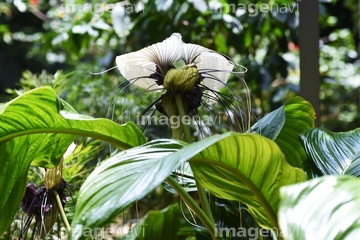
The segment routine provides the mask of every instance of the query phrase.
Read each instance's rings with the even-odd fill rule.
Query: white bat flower
[[[240,109],[241,103],[231,104],[231,97],[220,93],[219,90],[225,86],[230,90],[232,95],[238,97],[238,94],[227,85],[228,78],[236,65],[220,54],[207,48],[195,44],[183,43],[180,33],[173,33],[170,37],[159,43],[154,44],[137,51],[121,55],[116,57],[116,62],[117,66],[124,78],[132,84],[149,91],[155,91],[164,93],[158,99],[145,109],[142,115],[154,105],[158,111],[165,114],[169,117],[178,114],[176,107],[174,96],[180,94],[183,101],[186,114],[196,114],[197,110],[202,104],[211,111],[208,105],[202,100],[203,96],[211,102],[218,100],[222,105],[226,114],[231,118],[231,113],[227,109],[225,105],[230,104],[232,108]],[[225,101],[220,101],[221,96]],[[238,115],[244,114],[239,111]]]
[[[198,45],[183,43],[179,33],[173,33],[170,37],[159,43],[154,44],[141,50],[116,57],[116,64],[124,78],[131,82],[135,85],[147,90],[159,90],[163,88],[163,80],[170,69],[175,68],[174,63],[182,61],[187,65],[197,66],[196,67],[202,79],[204,87],[216,91],[220,90],[226,83],[234,66],[223,56],[209,49]]]

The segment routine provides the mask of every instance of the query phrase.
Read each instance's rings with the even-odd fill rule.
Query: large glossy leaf
[[[281,199],[279,213],[279,223],[285,240],[290,240],[326,239],[337,240],[347,240],[360,239],[360,194],[359,192],[360,180],[352,176],[328,176],[310,180],[304,183],[289,186],[281,189]]]
[[[299,182],[305,181],[305,173],[300,169],[295,168],[288,164],[282,152],[275,142],[257,134],[235,134],[220,141],[201,152],[201,157],[197,156],[190,161],[195,175],[203,186],[216,196],[245,203],[255,219],[262,227],[269,228],[277,227],[277,220],[276,213],[278,208],[280,187]]]
[[[306,154],[299,138],[300,133],[314,127],[315,122],[315,113],[311,104],[300,97],[296,97],[285,102],[285,105],[273,111],[260,120],[251,128],[251,132],[257,133],[275,141],[279,146],[286,157],[286,159],[293,167],[301,167],[306,159]]]
[[[87,116],[78,114],[71,110],[69,106],[56,96],[54,91],[49,87],[42,87],[28,92],[21,96],[1,106],[0,107],[0,143],[5,142],[13,138],[26,135],[45,133],[52,133],[69,134],[94,137],[108,142],[121,148],[127,148],[140,145],[145,142],[145,138],[137,126],[133,123],[129,122],[126,126],[117,124],[107,119],[97,119]]]
[[[300,134],[306,130],[313,128],[315,125],[315,112],[311,104],[300,97],[296,97],[285,102],[285,106],[286,120],[284,125],[281,131],[275,141],[279,146],[284,154],[289,164],[295,167],[301,167],[307,158],[307,156],[300,139]]]
[[[53,90],[48,87],[43,87],[28,92],[17,98],[5,104],[0,107],[0,154],[1,158],[0,177],[0,217],[0,233],[2,233],[10,224],[15,213],[18,208],[25,190],[27,172],[31,163],[35,165],[50,168],[56,166],[67,148],[77,135],[87,136],[101,139],[109,142],[121,148],[126,148],[144,143],[145,139],[135,124],[120,125],[106,119],[95,119],[79,115],[69,112],[70,108],[57,98]]]
[[[285,155],[287,160],[292,166],[301,167],[306,159],[307,156],[299,138],[300,133],[314,127],[315,113],[311,104],[300,97],[296,97],[285,102],[284,106],[277,109],[267,115],[252,127],[251,131],[262,135],[275,141],[279,146]]]
[[[215,135],[198,142],[185,146],[172,140],[163,140],[153,141],[141,146],[120,153],[105,161],[95,170],[91,174],[81,187],[75,212],[75,216],[72,223],[73,231],[72,235],[75,240],[83,237],[83,232],[87,229],[101,226],[112,219],[122,211],[131,203],[141,198],[151,191],[169,176],[172,171],[204,150],[203,157],[195,157],[199,174],[209,174],[219,182],[207,179],[204,175],[200,178],[204,185],[224,197],[229,197],[236,200],[243,200],[250,206],[254,208],[253,212],[264,226],[271,225],[267,214],[272,215],[277,211],[278,195],[280,186],[305,180],[305,176],[302,170],[291,167],[286,161],[278,146],[271,140],[256,134],[225,133],[221,135]],[[199,170],[209,163],[215,164],[221,159],[221,167],[213,167],[225,178],[225,182],[216,174],[211,173],[209,169]],[[241,157],[245,157],[241,160],[242,173],[235,165]],[[221,168],[230,169],[233,176]],[[228,195],[222,195],[225,190],[229,189]],[[207,163],[200,162],[206,158]],[[244,193],[244,197],[239,195]],[[221,183],[227,184],[220,186]]]
[[[360,178],[360,128],[347,132],[336,133],[320,128],[316,128],[307,131],[300,135],[304,144],[306,151],[320,171],[325,175],[342,175],[346,174],[353,175]]]
[[[157,239],[177,239],[177,233],[180,226],[180,212],[178,204],[174,204],[160,211],[150,211],[127,235],[121,239],[124,240],[134,240]]]
[[[80,189],[74,217],[72,224],[73,228],[72,235],[74,239],[82,239],[86,229],[101,226],[108,222],[126,208],[131,203],[142,198],[156,187],[169,176],[171,172],[179,166],[182,162],[175,161],[178,159],[166,159],[165,157],[181,148],[184,145],[172,140],[156,140],[139,147],[134,148],[121,152],[106,160],[90,174]]]
[[[184,147],[184,144],[173,140],[159,140],[150,142],[144,145],[121,152],[105,161],[91,173],[82,186],[80,190],[76,207],[74,219],[72,223],[73,230],[72,235],[74,240],[82,238],[86,229],[102,226],[120,213],[131,203],[140,199],[159,185],[176,169],[182,164],[203,150],[220,140],[230,136],[234,133],[224,133],[226,134],[212,136],[201,141]]]

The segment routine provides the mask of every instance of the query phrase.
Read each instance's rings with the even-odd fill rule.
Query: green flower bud
[[[186,66],[181,69],[170,69],[165,76],[164,81],[164,87],[170,92],[186,92],[192,90],[195,86],[199,79],[199,75],[198,70],[196,66],[188,66],[190,65]]]
[[[45,172],[45,177],[44,181],[46,189],[49,191],[54,189],[55,190],[59,188],[62,178],[62,172],[63,162],[63,158],[61,158],[59,165],[56,167],[51,169],[47,169],[46,174]]]

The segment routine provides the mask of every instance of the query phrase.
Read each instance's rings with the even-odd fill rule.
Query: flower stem
[[[179,113],[180,117],[180,121],[182,128],[182,129],[184,133],[185,141],[189,143],[193,143],[192,138],[188,125],[184,124],[183,125],[184,116],[186,116],[184,107],[183,100],[181,94],[177,93],[175,93],[175,99],[177,107],[177,109]]]
[[[51,190],[51,191],[55,196],[58,208],[59,211],[65,226],[65,227],[69,234],[71,230],[71,229],[70,225],[68,221],[63,207],[61,201],[60,197],[56,190]]]
[[[182,97],[179,93],[175,93],[175,99],[177,107],[178,112],[179,112],[182,128],[184,133],[185,139],[188,143],[193,143],[189,127],[185,124],[183,122],[184,116],[186,116]],[[209,219],[214,223],[214,219],[211,210],[206,194],[205,190],[197,180],[197,179],[194,173],[194,176],[201,204],[204,211]]]
[[[180,195],[183,200],[196,214],[200,220],[208,230],[212,237],[212,239],[217,239],[215,235],[215,230],[214,223],[205,213],[194,200],[174,179],[170,176],[166,179],[166,180],[171,187],[176,190],[176,192]]]

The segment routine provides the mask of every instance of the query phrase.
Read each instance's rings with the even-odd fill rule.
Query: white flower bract
[[[172,64],[182,59],[187,65],[192,64],[196,66],[203,79],[203,85],[213,91],[219,91],[226,83],[234,67],[225,57],[214,51],[195,44],[183,43],[181,35],[178,33],[173,33],[170,37],[159,43],[154,44],[138,51],[125,54],[116,57],[116,63],[118,68],[125,79],[137,86],[147,90],[160,90],[164,87],[158,85],[154,76],[164,78],[170,68],[175,66]]]

